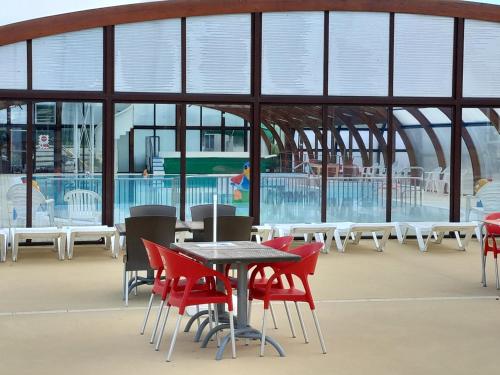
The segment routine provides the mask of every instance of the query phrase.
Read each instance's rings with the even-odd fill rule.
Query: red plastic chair
[[[152,306],[154,296],[158,294],[162,295],[166,285],[165,281],[161,279],[164,269],[163,263],[160,255],[156,246],[153,242],[143,239],[142,241],[146,250],[150,265],[150,266],[156,273],[152,290],[147,309],[145,315],[142,327],[141,326],[140,334],[143,335],[145,331],[146,326]],[[164,302],[163,297],[159,310],[161,313]],[[156,329],[157,323],[154,330],[153,335],[151,342],[153,342]]]
[[[297,302],[305,302],[309,304],[321,345],[323,353],[326,353],[326,348],[318,319],[315,312],[315,305],[308,281],[308,276],[314,274],[318,257],[323,245],[322,243],[310,243],[291,250],[288,252],[301,256],[301,261],[297,262],[292,262],[276,263],[273,267],[275,271],[268,281],[265,287],[255,287],[254,281],[259,271],[259,266],[253,271],[250,280],[250,300],[256,299],[264,301],[264,313],[262,323],[262,333],[260,355],[264,356],[265,338],[265,322],[266,312],[269,308],[271,301],[289,301],[294,302],[296,307],[304,337],[306,344],[309,341],[305,327],[299,307]],[[289,286],[276,287],[275,281],[280,279],[282,276],[286,276]],[[302,282],[303,290],[295,286],[293,276],[295,276]]]
[[[158,308],[158,312],[155,323],[149,343],[153,344],[156,336],[158,327],[167,297],[168,292],[167,283],[165,279],[164,269],[164,265],[158,249],[159,245],[145,239],[141,239],[145,247],[147,253],[151,268],[156,271],[156,274],[150,299],[141,330],[141,335],[144,334],[147,323],[152,306],[153,300],[155,295],[160,295],[161,301]],[[185,280],[182,280],[176,284],[175,289],[178,291],[183,291],[186,285]],[[202,282],[195,284],[194,288],[201,290],[208,288],[206,284]],[[154,349],[159,350],[158,345]]]
[[[171,306],[179,307],[179,314],[166,360],[170,362],[183,315],[187,306],[191,306],[205,304],[227,304],[228,308],[232,349],[232,357],[236,358],[233,315],[232,290],[229,280],[222,274],[204,266],[191,259],[158,245],[156,245],[162,259],[166,275],[167,311],[163,321],[157,345],[161,340]],[[204,279],[208,280],[206,289],[197,289],[196,286],[200,279]],[[215,279],[218,279],[224,283],[225,292],[217,291],[216,286]],[[185,288],[179,290],[177,286],[181,281],[185,281]],[[209,320],[212,316],[209,312]]]
[[[495,260],[496,282],[496,288],[500,290],[500,283],[498,269],[497,255],[500,254],[500,245],[497,245],[496,237],[500,235],[500,226],[487,224],[485,226],[486,231],[486,235],[484,241],[484,258],[483,267],[485,267],[486,259],[488,252],[492,252]],[[500,212],[488,214],[485,218],[485,220],[496,220],[500,219]]]

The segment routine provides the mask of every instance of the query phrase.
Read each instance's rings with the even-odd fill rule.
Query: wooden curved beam
[[[415,108],[405,107],[404,109],[408,111],[412,115],[413,115],[420,124],[428,136],[434,147],[439,167],[443,168],[447,167],[445,155],[441,144],[435,132],[434,131],[430,122],[419,110]]]
[[[352,123],[350,118],[348,118],[342,114],[336,113],[336,115],[348,128],[357,142],[360,152],[363,164],[363,166],[368,166],[369,162],[369,155],[367,151],[366,147],[361,136],[360,136],[359,132],[356,128]]]
[[[479,108],[481,111],[489,120],[495,127],[496,129],[500,129],[500,118],[497,112],[492,108]]]
[[[468,151],[472,166],[473,176],[474,181],[481,178],[481,166],[479,156],[473,140],[466,126],[462,126],[461,131],[461,135],[465,145]],[[445,108],[441,110],[448,118],[453,123],[453,117],[450,109]]]
[[[338,145],[342,155],[344,155],[346,150],[346,148],[345,144],[338,131],[333,120],[334,120],[334,113],[332,110],[330,114],[330,110],[329,108],[328,121],[328,122],[325,129],[326,131],[330,130],[332,133]],[[329,150],[330,152],[336,150]]]
[[[500,7],[494,5],[468,2],[456,0],[402,0],[359,0],[355,1],[337,0],[237,0],[169,0],[101,8],[58,15],[30,20],[6,25],[0,27],[0,45],[51,35],[91,28],[128,23],[174,18],[222,14],[251,13],[256,12],[311,11],[323,11],[327,10],[348,11],[386,12],[423,14],[439,16],[456,17],[500,22]]]

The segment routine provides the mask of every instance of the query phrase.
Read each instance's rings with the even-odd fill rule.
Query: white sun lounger
[[[303,236],[305,242],[311,243],[313,236],[316,242],[320,242],[324,244],[322,251],[328,253],[330,249],[336,228],[336,224],[332,223],[315,223],[311,224],[307,223],[301,224],[278,224],[274,225],[274,229],[278,235],[280,237],[288,235],[295,236]]]
[[[396,225],[398,234],[398,238],[401,243],[405,243],[407,235],[410,230],[414,231],[416,236],[420,251],[424,252],[428,250],[430,243],[440,244],[444,236],[447,232],[454,232],[458,245],[459,249],[465,251],[468,244],[472,236],[477,230],[477,224],[470,222],[403,222]],[[460,233],[465,234],[463,241],[460,237]],[[424,236],[426,237],[424,241]]]
[[[78,227],[68,227],[66,228],[68,235],[68,245],[67,249],[68,255],[68,259],[72,259],[73,255],[74,243],[77,238],[82,238],[93,239],[97,238],[104,237],[105,241],[105,245],[107,249],[111,249],[111,251],[113,258],[117,258],[120,248],[119,240],[119,236],[115,228],[111,227],[103,226],[80,226]]]
[[[370,233],[373,238],[376,250],[380,252],[384,250],[385,245],[394,227],[394,223],[359,223],[343,222],[341,223],[336,223],[337,227],[334,234],[335,241],[339,252],[345,252],[348,244],[358,244],[363,233]],[[383,234],[379,241],[378,233]],[[344,240],[341,239],[341,235],[345,236]]]
[[[253,234],[256,238],[256,243],[260,243],[263,241],[267,241],[273,238],[273,227],[269,225],[255,225],[253,226],[252,227],[252,236]]]
[[[55,227],[38,227],[36,228],[15,228],[11,229],[12,249],[12,261],[17,261],[18,250],[20,241],[30,239],[37,239],[50,240],[54,241],[54,248],[58,253],[59,260],[64,260],[66,240],[66,231]]]
[[[8,229],[0,229],[0,262],[4,262],[6,261],[6,257],[8,238]]]

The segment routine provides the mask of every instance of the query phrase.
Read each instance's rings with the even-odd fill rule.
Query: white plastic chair
[[[445,168],[441,174],[441,178],[437,181],[438,192],[441,194],[445,194],[447,187],[449,191],[450,183],[450,175],[449,168]]]
[[[101,214],[100,209],[101,197],[93,191],[87,190],[78,189],[67,192],[64,196],[64,201],[68,203],[68,211],[70,224],[73,224],[75,221],[80,224],[83,222],[91,224],[99,224],[101,220]]]
[[[23,184],[14,184],[8,190],[6,196],[8,203],[8,211],[9,223],[11,227],[22,227],[26,226],[27,202],[27,185]],[[33,226],[54,226],[54,199],[46,199],[44,195],[38,190],[32,187],[32,218]]]
[[[442,167],[437,167],[430,172],[426,172],[427,178],[426,178],[424,190],[426,191],[435,192],[439,191],[439,186],[440,176],[442,171]]]
[[[476,194],[475,196],[470,195],[466,195],[466,221],[470,221],[470,216],[472,212],[476,213],[481,219],[487,214],[500,211],[500,181],[496,181],[494,182],[490,182],[482,187]],[[472,202],[474,199],[477,202],[481,201],[481,207],[473,207]]]

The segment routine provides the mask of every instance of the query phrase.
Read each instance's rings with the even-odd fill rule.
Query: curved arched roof
[[[169,0],[140,3],[93,9],[51,16],[0,26],[0,45],[56,34],[90,28],[125,23],[171,18],[220,14],[259,12],[288,11],[308,11],[321,10],[392,12],[423,14],[442,16],[458,17],[491,21],[500,21],[500,7],[495,5],[456,0],[409,0],[405,1],[395,0],[359,0],[355,1],[333,0],[233,0]]]

